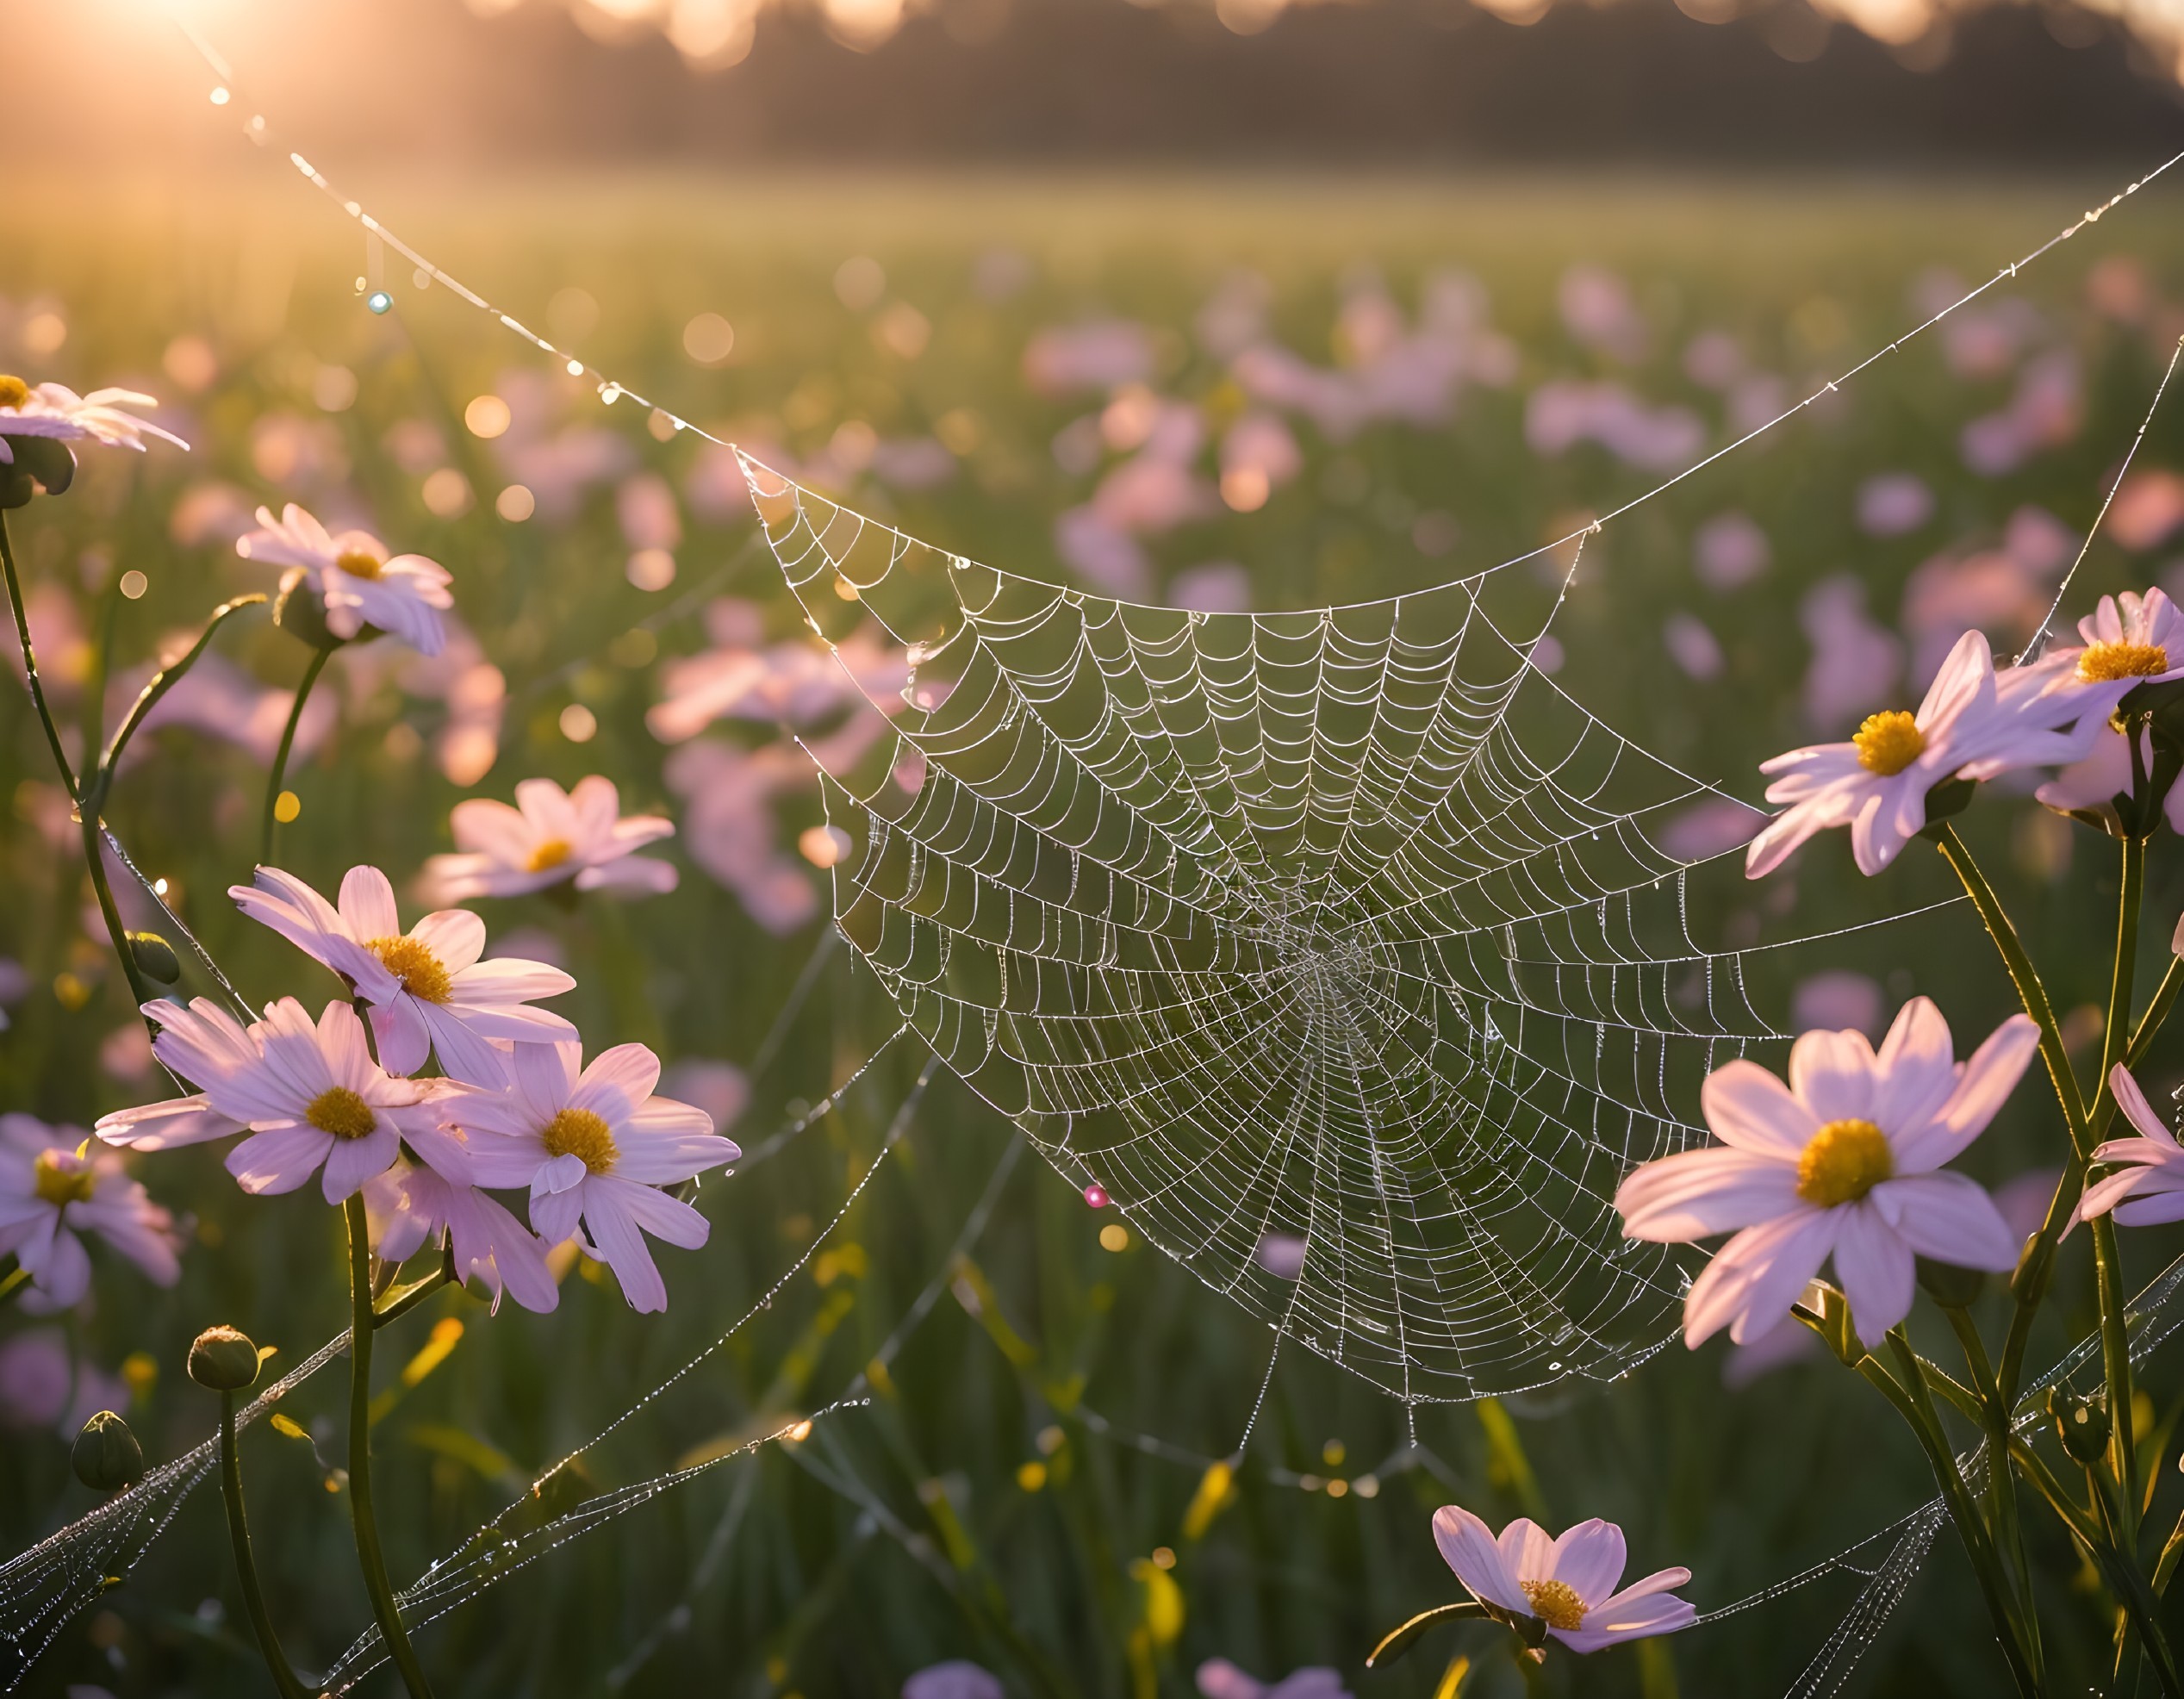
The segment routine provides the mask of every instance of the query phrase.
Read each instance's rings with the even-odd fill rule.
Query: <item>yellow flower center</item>
[[[451,974],[435,954],[420,941],[406,936],[373,939],[367,946],[412,996],[433,1004],[447,1003],[452,989]]]
[[[1580,1629],[1586,1608],[1577,1593],[1564,1581],[1550,1579],[1522,1581],[1521,1589],[1532,1609],[1532,1614],[1552,1627],[1570,1633]]]
[[[2103,640],[2088,646],[2081,654],[2077,669],[2081,679],[2091,681],[2110,681],[2128,678],[2156,675],[2169,669],[2167,652],[2164,645]]]
[[[556,1157],[572,1154],[580,1158],[592,1173],[607,1173],[613,1168],[619,1153],[607,1123],[594,1111],[571,1107],[560,1111],[542,1131],[541,1137],[548,1151]]]
[[[352,1141],[365,1137],[374,1131],[377,1123],[372,1109],[359,1094],[345,1086],[332,1086],[314,1098],[306,1110],[305,1118],[311,1126],[340,1139]]]
[[[1893,776],[1910,766],[1926,749],[1926,740],[1911,712],[1888,711],[1868,715],[1852,738],[1861,766],[1880,776]]]
[[[1802,1199],[1824,1209],[1860,1201],[1877,1185],[1893,1176],[1893,1153],[1885,1135],[1871,1122],[1856,1117],[1827,1122],[1817,1130],[1800,1156],[1795,1191]]]
[[[0,407],[20,409],[28,400],[30,393],[29,387],[24,380],[13,375],[0,373]]]
[[[360,579],[375,580],[381,576],[383,563],[378,557],[365,551],[350,550],[339,554],[334,563],[344,573]]]
[[[59,1150],[49,1150],[40,1153],[34,1161],[34,1189],[40,1199],[57,1206],[91,1201],[96,1177],[88,1164],[77,1167],[68,1153]]]
[[[561,866],[569,860],[573,852],[572,846],[564,839],[551,838],[538,844],[528,858],[527,871],[533,873],[544,872]]]

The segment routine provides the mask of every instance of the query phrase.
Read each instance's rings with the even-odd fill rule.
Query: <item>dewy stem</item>
[[[1996,1631],[1999,1644],[2019,1691],[2029,1699],[2037,1699],[2046,1691],[2028,1644],[2019,1608],[1989,1532],[1957,1466],[1956,1458],[1928,1397],[1917,1355],[1900,1329],[1889,1331],[1888,1342],[1906,1377],[1901,1384],[1876,1356],[1869,1355],[1857,1366],[1859,1372],[1887,1397],[1912,1428],[1928,1459],[1979,1583]]]
[[[281,1646],[260,1587],[246,1522],[234,1416],[234,1392],[221,1391],[221,1484],[229,1533],[245,1604],[269,1673],[283,1699],[312,1699],[312,1690],[296,1675]]]
[[[315,648],[297,688],[277,749],[266,789],[262,819],[260,864],[270,864],[272,861],[274,836],[277,824],[276,811],[283,784],[286,767],[308,699],[332,651],[329,648]]]
[[[351,1387],[348,1465],[351,1511],[360,1566],[378,1627],[412,1699],[432,1699],[432,1690],[401,1621],[382,1554],[370,1488],[370,1364],[375,1329],[368,1221],[361,1192],[352,1194],[345,1206],[352,1295]]]
[[[35,711],[44,730],[55,762],[72,800],[78,793],[77,781],[48,705],[37,665],[32,636],[28,623],[24,601],[3,512],[0,513],[0,576],[3,576],[10,607],[18,632],[28,691]]]

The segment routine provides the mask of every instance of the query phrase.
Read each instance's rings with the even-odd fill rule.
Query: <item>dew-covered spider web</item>
[[[422,1627],[576,1538],[783,1436],[797,1465],[865,1509],[870,1528],[922,1554],[829,1437],[864,1395],[862,1371],[794,1425],[534,1516],[551,1478],[688,1378],[806,1265],[900,1138],[938,1065],[957,1073],[1073,1183],[1105,1192],[1151,1243],[1273,1331],[1397,1397],[1412,1414],[1410,1441],[1381,1471],[1437,1466],[1416,1434],[1417,1407],[1626,1373],[1671,1337],[1694,1254],[1623,1241],[1611,1198],[1633,1166],[1697,1141],[1696,1083],[1728,1055],[1784,1036],[1751,986],[1758,950],[1701,936],[1706,882],[1738,874],[1671,829],[1691,811],[1758,811],[1641,749],[1534,663],[1562,600],[1509,565],[1402,598],[1290,613],[1207,614],[1133,605],[1038,582],[913,539],[744,457],[762,529],[814,630],[831,644],[874,619],[914,663],[883,754],[822,779],[843,849],[834,868],[835,924],[893,999],[903,1024],[824,1100],[752,1150],[745,1169],[803,1131],[895,1044],[924,1046],[932,1058],[834,1217],[754,1307],[401,1594],[404,1616]],[[13,1691],[68,1620],[128,1574],[216,1460],[202,1446],[0,1567],[0,1691]],[[1861,1579],[1854,1603],[1794,1685],[1798,1699],[1834,1693],[1888,1621],[1944,1525],[1938,1499],[1817,1565],[1708,1614],[1718,1619],[1845,1575]],[[1603,517],[1606,524],[1776,426],[2125,202],[2178,154],[1804,400]],[[428,277],[616,400],[653,405],[463,285],[290,152],[301,176]],[[883,1366],[929,1313],[992,1214],[1021,1145],[1011,1141],[945,1260],[886,1339]],[[2131,1317],[2140,1357],[2184,1322],[2182,1260],[2142,1293]],[[324,1677],[345,1692],[383,1660],[369,1628]],[[337,1338],[248,1407],[247,1421],[343,1353]],[[2025,1395],[2019,1420],[2034,1422],[2037,1395],[2092,1359],[2088,1341]],[[749,1492],[733,1493],[692,1590],[731,1540]],[[122,864],[193,950],[196,943],[115,843]],[[1204,1465],[1173,1447],[1137,1436],[1152,1453]]]
[[[877,619],[914,661],[890,753],[865,775],[828,775],[830,816],[849,840],[834,870],[837,919],[919,1036],[1078,1184],[1102,1188],[1153,1244],[1285,1336],[1413,1404],[1623,1373],[1669,1334],[1686,1278],[1676,1250],[1623,1241],[1612,1196],[1633,1166],[1695,1141],[1689,1086],[1730,1053],[1777,1035],[1747,995],[1741,955],[1704,948],[1687,919],[1691,869],[1663,840],[1695,804],[1737,805],[1617,733],[1531,663],[1543,625],[1537,587],[1491,575],[1392,600],[1293,614],[1207,614],[1129,605],[1018,577],[918,542],[746,460],[765,531],[815,629],[831,641]]]

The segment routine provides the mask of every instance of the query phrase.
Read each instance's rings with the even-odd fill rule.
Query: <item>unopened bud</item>
[[[126,936],[130,951],[138,968],[148,977],[162,984],[173,985],[180,979],[181,965],[172,945],[159,933],[146,930],[131,930]]]
[[[1916,1260],[1917,1281],[1938,1304],[1945,1309],[1958,1310],[1968,1308],[1984,1290],[1988,1278],[1983,1272],[1921,1257]]]
[[[141,1447],[122,1416],[109,1410],[103,1410],[91,1416],[80,1431],[72,1447],[72,1464],[78,1478],[92,1490],[110,1493],[134,1485],[146,1472]]]
[[[8,435],[6,439],[13,457],[9,464],[0,464],[0,510],[26,506],[36,494],[59,495],[70,488],[78,466],[72,451],[64,441],[43,437]]]
[[[308,573],[302,567],[289,569],[281,579],[272,615],[275,625],[314,649],[333,650],[349,641],[333,632],[327,623],[326,604],[320,593],[310,583]]]
[[[2099,1461],[2107,1447],[2111,1429],[2109,1416],[2103,1402],[2096,1397],[2079,1397],[2058,1388],[2050,1392],[2048,1411],[2056,1423],[2063,1448],[2074,1460],[2085,1466]]]
[[[193,1380],[215,1391],[231,1391],[246,1389],[256,1381],[259,1370],[259,1354],[253,1342],[238,1329],[224,1325],[208,1329],[194,1341],[188,1357],[188,1372]]]

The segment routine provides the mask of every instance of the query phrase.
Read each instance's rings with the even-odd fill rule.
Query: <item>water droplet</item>
[[[1110,1202],[1109,1196],[1099,1185],[1095,1183],[1086,1186],[1083,1194],[1086,1204],[1094,1209],[1103,1208]]]
[[[367,308],[376,315],[383,315],[391,310],[394,302],[392,296],[383,289],[370,292],[366,301]]]

